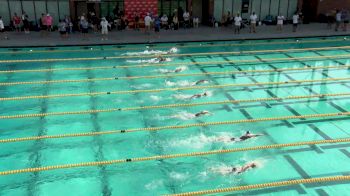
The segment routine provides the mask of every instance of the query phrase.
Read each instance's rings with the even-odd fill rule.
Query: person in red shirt
[[[20,32],[20,29],[21,19],[15,12],[14,15],[12,19],[15,30],[17,30],[17,32]]]

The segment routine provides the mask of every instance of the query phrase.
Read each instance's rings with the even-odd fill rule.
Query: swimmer
[[[226,142],[224,143],[235,142],[244,141],[249,139],[261,136],[263,136],[263,134],[251,134],[248,130],[246,133],[238,138],[226,136],[225,137],[223,136],[216,138],[216,141],[219,142]]]
[[[183,120],[190,120],[196,118],[197,118],[208,115],[212,115],[213,114],[208,111],[204,110],[194,114],[192,113],[185,112],[181,112],[172,116],[169,117],[173,118],[177,118]]]
[[[163,62],[170,62],[171,60],[170,58],[166,58],[159,56],[160,57],[150,59],[148,60],[127,60],[128,63],[142,63],[157,64]]]
[[[191,85],[193,86],[201,84],[206,84],[210,82],[207,80],[199,80],[195,82]]]
[[[245,140],[261,136],[263,136],[263,134],[251,134],[250,131],[248,131],[238,139],[240,140],[238,141],[245,141]]]
[[[190,99],[194,99],[203,97],[207,97],[209,94],[206,92],[200,94],[196,94],[190,97]]]
[[[256,168],[257,166],[257,164],[253,162],[251,163],[249,163],[239,168],[232,168],[233,173],[240,174],[245,172],[250,169]]]
[[[237,174],[235,175],[241,174],[249,170],[257,167],[258,165],[257,163],[253,162],[249,163],[248,163],[242,166],[223,166],[216,168],[211,168],[212,172],[221,174],[222,175]]]
[[[181,67],[177,67],[175,70],[161,69],[156,70],[160,73],[166,74],[173,73],[179,73],[184,71],[188,69],[187,68],[186,66],[179,66]]]
[[[206,115],[210,115],[213,114],[208,111],[204,110],[204,111],[199,112],[195,114],[195,117],[198,117]]]
[[[130,56],[145,55],[158,55],[156,54],[161,55],[177,53],[178,51],[179,50],[175,47],[171,48],[170,50],[166,51],[154,50],[150,50],[148,49],[142,52],[128,52],[121,55],[124,55]]]

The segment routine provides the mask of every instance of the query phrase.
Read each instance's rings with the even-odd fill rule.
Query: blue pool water
[[[349,112],[350,74],[350,52],[349,41],[343,37],[288,39],[250,41],[176,43],[145,45],[131,45],[75,47],[0,49],[0,172],[30,168],[91,162],[196,152],[320,140],[349,138],[349,116],[307,117],[279,119],[285,117]],[[302,146],[199,156],[91,166],[12,174],[0,173],[0,195],[161,195],[297,179],[349,175],[350,169],[350,143],[339,143]],[[349,181],[341,181],[334,183],[318,183],[254,190],[236,194],[267,195],[347,195],[350,190]],[[156,58],[156,55],[127,56],[127,52],[141,52],[147,49],[165,51],[173,47],[178,48],[178,53],[163,56],[171,58],[171,62],[155,64],[136,62]],[[241,174],[225,173],[232,166],[241,166],[253,162],[259,166]],[[237,142],[228,142],[229,138],[242,136],[247,131],[264,136]],[[209,123],[267,118],[278,118],[259,122],[241,122],[202,126]],[[96,133],[96,135],[56,138],[44,138],[39,141],[39,137],[82,133]],[[155,131],[143,130],[128,132],[137,128],[163,127],[163,126],[177,126]],[[208,110],[211,114],[196,118],[193,114]],[[210,96],[193,99],[189,97],[205,92]],[[194,82],[206,79],[207,83],[191,86]],[[178,68],[185,68],[182,72],[168,74]],[[34,137],[25,141],[5,140]],[[217,103],[232,100],[242,101],[237,103]],[[300,98],[285,99],[291,96],[305,96]],[[278,97],[282,100],[260,100]],[[318,99],[312,95],[327,95]],[[188,104],[169,107],[168,104]],[[164,106],[160,108],[153,108],[148,106]],[[104,131],[115,131],[109,135]],[[123,129],[127,133],[118,133]],[[195,126],[180,127],[191,124]],[[33,114],[48,114],[37,116]]]

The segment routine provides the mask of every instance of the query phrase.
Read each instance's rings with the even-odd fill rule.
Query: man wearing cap
[[[47,31],[52,31],[52,26],[53,20],[52,15],[51,17],[49,13],[47,13],[46,17],[46,21],[45,19],[46,23]]]

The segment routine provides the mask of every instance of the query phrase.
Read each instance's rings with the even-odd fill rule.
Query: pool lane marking
[[[46,95],[42,95],[24,96],[18,97],[0,98],[0,101],[16,100],[33,99],[43,99],[56,98],[69,97],[92,96],[104,95],[119,94],[123,94],[146,93],[157,93],[167,91],[173,92],[178,91],[204,89],[219,89],[229,87],[255,86],[270,85],[278,85],[291,84],[312,83],[316,82],[339,81],[343,81],[350,80],[350,78],[325,78],[327,79],[305,80],[288,81],[274,82],[249,83],[233,84],[214,85],[202,86],[181,87],[171,88],[150,89],[138,90],[117,91],[103,92],[89,92],[85,93],[67,94]]]
[[[254,62],[263,63],[264,63],[280,61],[297,60],[295,61],[304,60],[314,60],[334,58],[345,59],[350,57],[350,53],[346,55],[339,55],[317,56],[311,56],[287,58],[268,58],[264,59],[244,60],[216,61],[210,62],[204,61],[206,62],[195,62],[177,63],[163,64],[165,63],[153,64],[146,64],[130,65],[108,66],[85,67],[81,68],[65,68],[43,69],[21,70],[6,70],[0,71],[0,74],[13,73],[18,73],[37,72],[41,72],[64,71],[70,71],[87,70],[110,69],[140,68],[151,67],[156,67],[179,66],[201,65],[220,64],[231,64],[228,66],[232,66],[233,62],[234,64],[243,63],[256,63]],[[241,64],[243,65],[238,65],[241,66],[247,66],[249,65]]]
[[[95,132],[87,132],[68,134],[51,135],[39,136],[16,138],[0,139],[0,143],[7,143],[27,141],[35,140],[54,139],[64,138],[81,137],[87,137],[103,135],[120,134],[139,132],[143,132],[148,131],[146,132],[160,131],[172,129],[183,129],[195,127],[217,126],[218,125],[228,125],[246,123],[250,123],[270,121],[286,120],[295,119],[306,118],[304,119],[313,118],[335,117],[344,116],[349,116],[350,112],[345,112],[343,113],[340,112],[336,113],[314,114],[307,115],[297,116],[291,116],[273,117],[265,118],[247,119],[227,121],[200,123],[181,125],[155,127],[134,128],[132,129],[116,130],[105,131]]]
[[[219,44],[200,44],[202,43],[183,46],[175,45],[177,44],[166,46],[158,46],[152,47],[148,46],[148,49],[165,49],[173,47],[180,48],[196,48],[223,47],[239,46],[262,45],[268,45],[289,44],[296,44],[317,43],[341,42],[345,42],[349,40],[342,38],[341,39],[325,40],[301,40],[297,42],[298,41],[274,42],[269,42],[247,43],[241,43],[233,44],[235,43]],[[124,47],[118,48],[92,48],[92,47],[85,49],[79,49],[73,50],[75,49],[67,50],[42,50],[20,51],[4,51],[0,52],[0,54],[22,54],[43,53],[53,53],[74,52],[86,52],[107,51],[129,50],[143,50],[147,49],[147,44],[146,46],[138,48],[131,47],[127,48],[128,47],[122,48]]]
[[[63,83],[67,83],[90,82],[103,81],[124,80],[147,79],[156,79],[160,78],[179,77],[196,76],[211,75],[225,75],[253,73],[267,73],[274,72],[279,73],[285,71],[294,71],[309,70],[332,69],[349,69],[350,67],[350,63],[349,65],[339,66],[319,66],[315,67],[293,68],[287,68],[267,70],[249,70],[235,71],[213,72],[198,73],[186,74],[168,74],[158,75],[136,76],[123,76],[119,77],[97,78],[86,79],[64,80],[60,80],[38,81],[28,81],[14,82],[10,82],[0,83],[0,86],[27,85],[36,84],[42,84]]]
[[[235,192],[240,191],[247,191],[257,189],[261,189],[275,187],[289,186],[299,184],[323,183],[327,182],[350,181],[350,175],[345,175],[347,176],[331,176],[314,178],[300,179],[296,179],[284,181],[268,182],[270,183],[255,184],[240,186],[231,187],[225,188],[214,189],[189,192],[173,194],[164,194],[167,196],[186,196],[203,195],[219,193]]]
[[[259,50],[255,51],[225,52],[215,52],[197,53],[175,54],[169,54],[163,55],[160,56],[166,57],[189,57],[196,56],[217,55],[224,55],[243,54],[247,53],[245,54],[264,52],[262,53],[269,52],[273,52],[300,51],[313,51],[324,50],[345,49],[350,48],[350,46],[340,46],[342,47],[338,47],[310,48],[295,49],[273,50]],[[139,55],[137,56],[117,56],[101,57],[97,57],[75,58],[63,58],[41,59],[35,59],[13,60],[0,60],[0,64],[3,63],[18,63],[39,62],[45,62],[76,61],[82,61],[103,60],[124,59],[146,58],[152,58],[159,57],[160,55]]]
[[[138,107],[120,108],[101,109],[89,110],[80,111],[58,112],[44,113],[28,114],[10,115],[0,116],[0,119],[13,119],[24,118],[43,117],[49,116],[72,115],[82,115],[87,114],[104,113],[120,111],[144,110],[153,109],[171,108],[182,107],[192,107],[206,105],[212,105],[231,104],[250,103],[254,102],[271,101],[277,101],[288,100],[297,99],[295,100],[302,99],[316,98],[335,97],[343,97],[350,96],[350,93],[340,93],[336,94],[320,94],[305,96],[296,96],[280,97],[264,98],[252,99],[234,100],[230,100],[210,102],[193,103],[183,104],[172,104],[162,105],[142,106]],[[301,116],[300,114],[295,116]],[[347,112],[346,110],[342,112]]]
[[[158,155],[154,156],[142,157],[131,158],[112,160],[89,162],[76,163],[72,164],[57,165],[41,167],[33,168],[29,168],[13,170],[3,171],[0,172],[0,176],[17,174],[24,173],[28,173],[45,171],[52,170],[65,169],[74,168],[87,167],[116,164],[137,162],[141,162],[159,160],[179,158],[192,157],[199,157],[211,155],[232,153],[252,151],[270,149],[277,149],[281,148],[294,147],[308,145],[313,145],[339,143],[345,143],[350,142],[350,138],[340,138],[342,139],[328,140],[319,140],[299,142],[292,143],[276,144],[260,146],[227,149],[223,150],[216,150],[200,152],[185,153],[177,154]]]

